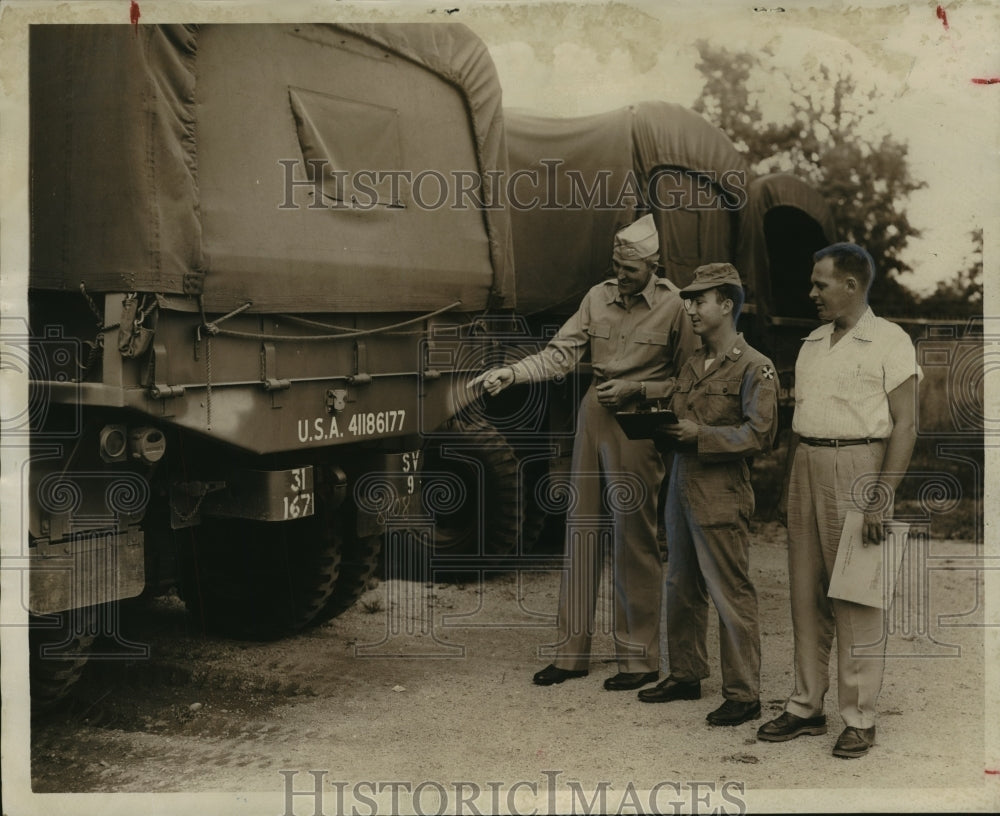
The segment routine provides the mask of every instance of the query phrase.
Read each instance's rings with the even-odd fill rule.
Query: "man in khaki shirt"
[[[590,288],[577,311],[543,350],[508,367],[495,368],[475,379],[493,396],[515,382],[538,382],[569,373],[589,354],[594,378],[581,403],[574,443],[571,473],[573,500],[567,515],[566,553],[568,564],[561,583],[558,622],[559,636],[555,662],[534,675],[536,685],[551,685],[587,675],[602,561],[601,532],[608,505],[613,517],[614,636],[619,673],[604,682],[606,690],[632,690],[659,678],[659,628],[662,578],[661,558],[656,536],[658,490],[664,476],[664,463],[651,440],[628,440],[615,418],[615,412],[638,400],[668,396],[674,377],[697,343],[674,285],[654,274],[658,264],[658,237],[652,216],[646,215],[616,234],[613,256],[615,277]]]

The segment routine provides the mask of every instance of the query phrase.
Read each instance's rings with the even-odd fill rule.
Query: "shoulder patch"
[[[773,380],[776,374],[775,370],[770,364],[766,364],[761,367],[761,375],[764,379],[769,380]]]

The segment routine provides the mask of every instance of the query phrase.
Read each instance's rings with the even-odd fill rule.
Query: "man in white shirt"
[[[915,413],[920,372],[912,342],[900,327],[874,315],[868,304],[868,293],[874,274],[874,261],[863,248],[842,242],[815,253],[810,295],[824,324],[806,337],[795,365],[795,405],[783,510],[787,508],[790,594],[794,642],[795,687],[781,715],[758,729],[758,740],[778,742],[827,732],[822,702],[829,685],[829,658],[834,631],[838,641],[838,703],[845,726],[832,752],[843,759],[864,756],[875,741],[875,707],[883,678],[884,656],[856,655],[855,648],[884,642],[884,610],[828,597],[827,591],[847,510],[864,512],[863,538],[866,545],[879,545],[883,538],[883,520],[891,518],[894,492],[909,464],[915,439]]]

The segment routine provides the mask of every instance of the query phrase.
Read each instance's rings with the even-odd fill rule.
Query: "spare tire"
[[[496,428],[485,422],[470,422],[452,418],[427,439],[421,458],[421,491],[425,510],[434,518],[435,534],[431,546],[435,555],[507,555],[516,552],[524,514],[518,491],[519,463],[513,448]]]

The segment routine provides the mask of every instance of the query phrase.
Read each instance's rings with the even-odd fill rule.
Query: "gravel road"
[[[982,572],[971,569],[974,544],[923,540],[907,557],[930,567],[902,577],[887,645],[890,658],[881,699],[877,746],[862,760],[837,760],[829,752],[842,727],[831,692],[829,734],[775,745],[755,741],[756,722],[733,728],[711,728],[703,718],[720,700],[716,627],[710,630],[712,671],[700,700],[654,705],[639,703],[634,692],[606,692],[600,684],[614,670],[606,630],[597,635],[590,676],[545,689],[531,685],[531,674],[549,661],[539,650],[553,638],[559,570],[543,567],[459,581],[441,572],[429,583],[385,579],[346,614],[321,627],[273,644],[239,642],[202,636],[174,597],[159,598],[128,618],[127,637],[150,646],[149,660],[93,661],[69,701],[34,724],[30,739],[32,784],[36,793],[108,793],[113,797],[71,797],[76,813],[99,802],[102,814],[134,792],[153,813],[210,812],[288,814],[456,813],[650,812],[836,809],[996,809],[1000,756],[988,754]],[[775,716],[791,686],[791,639],[783,529],[772,523],[758,526],[751,558],[762,622],[764,717]]]

